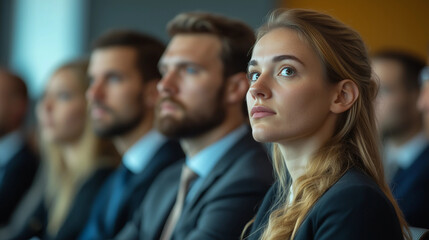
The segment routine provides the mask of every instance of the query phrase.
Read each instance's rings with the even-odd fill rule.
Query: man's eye
[[[258,79],[260,75],[260,73],[254,72],[250,72],[249,74],[248,72],[248,77],[249,81],[253,82],[257,80],[258,80]]]
[[[289,77],[294,75],[295,73],[295,69],[294,69],[290,67],[286,67],[282,69],[281,68],[280,75],[282,76]]]
[[[160,66],[158,69],[158,70],[162,77],[163,76],[166,74],[167,70],[167,68],[163,66]]]
[[[121,79],[117,76],[111,76],[107,79],[112,82],[116,82],[120,80]]]
[[[94,78],[91,76],[87,76],[87,79],[90,86],[93,85],[94,81]]]
[[[121,76],[116,74],[111,74],[107,76],[107,81],[110,82],[118,82],[122,80]]]
[[[196,74],[198,71],[195,67],[189,66],[185,68],[186,73],[191,74]]]

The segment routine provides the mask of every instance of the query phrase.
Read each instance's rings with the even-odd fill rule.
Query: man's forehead
[[[204,59],[216,57],[220,57],[221,47],[221,43],[218,37],[214,35],[210,34],[196,34],[191,33],[187,34],[179,34],[173,37],[168,46],[162,58],[180,57],[185,58],[191,58]]]
[[[96,68],[127,68],[135,66],[136,56],[136,50],[130,47],[114,46],[116,47],[111,47],[98,49],[94,50],[91,56],[89,67],[90,70]]]
[[[96,60],[101,61],[99,60],[108,61],[115,61],[119,62],[128,61],[134,61],[137,55],[137,53],[135,49],[131,47],[123,46],[111,46],[113,47],[109,47],[97,49],[94,50],[91,55],[91,62],[95,61]]]
[[[380,82],[390,81],[394,81],[396,82],[401,81],[402,77],[403,79],[404,70],[403,66],[400,62],[393,59],[376,59],[375,61],[374,59],[372,66],[374,71],[379,78]]]

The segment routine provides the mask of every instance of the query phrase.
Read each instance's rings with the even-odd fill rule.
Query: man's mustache
[[[165,103],[163,102],[168,102],[177,106],[182,109],[185,109],[185,107],[182,103],[177,100],[176,100],[171,97],[162,97],[164,98],[160,98],[157,103],[157,108],[159,108],[161,104]]]
[[[91,110],[93,108],[99,108],[107,112],[113,113],[113,110],[106,105],[100,102],[95,102],[91,104],[90,105]]]

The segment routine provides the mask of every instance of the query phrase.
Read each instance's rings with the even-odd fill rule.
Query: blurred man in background
[[[99,38],[96,42],[91,55],[88,73],[91,83],[87,93],[87,97],[90,103],[91,116],[96,134],[113,139],[115,146],[122,157],[122,163],[101,189],[86,227],[81,235],[81,239],[107,239],[113,237],[131,217],[138,207],[151,183],[162,169],[184,156],[178,142],[169,140],[152,128],[154,116],[154,106],[157,100],[156,84],[160,78],[157,63],[164,50],[164,45],[152,37],[132,31],[113,31]]]
[[[249,86],[246,76],[249,52],[255,41],[253,30],[242,22],[206,13],[185,13],[179,15],[169,23],[168,30],[172,39],[159,63],[159,69],[163,76],[158,85],[160,97],[156,110],[156,125],[160,132],[171,137],[178,138],[186,154],[186,164],[178,163],[170,167],[160,174],[151,187],[134,222],[127,225],[117,238],[121,239],[167,240],[172,239],[239,239],[244,226],[255,214],[259,204],[273,181],[272,168],[266,153],[261,145],[254,141],[246,121],[248,115],[243,109],[244,100]]]
[[[5,69],[0,69],[0,226],[7,224],[15,209],[18,205],[31,185],[36,174],[39,164],[38,159],[27,142],[23,130],[27,109],[29,103],[26,85],[22,79],[16,75]]]
[[[428,53],[427,66],[424,67],[420,74],[421,92],[418,103],[418,107],[420,111],[421,111],[423,115],[424,125],[426,131],[426,135],[429,139],[429,51]]]
[[[408,53],[396,51],[384,51],[376,53],[373,57],[373,68],[380,81],[380,90],[376,101],[378,125],[382,136],[384,148],[384,161],[387,180],[390,184],[393,194],[402,210],[408,223],[413,227],[429,228],[429,179],[429,143],[424,133],[421,112],[416,108],[420,90],[419,74],[424,66],[424,62]]]

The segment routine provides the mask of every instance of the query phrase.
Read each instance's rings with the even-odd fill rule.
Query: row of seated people
[[[0,194],[2,219],[1,239],[133,239],[352,239],[412,239],[408,226],[429,228],[429,212],[425,207],[429,185],[426,176],[428,150],[420,110],[429,115],[425,94],[419,95],[421,84],[417,81],[422,64],[408,68],[408,63],[402,63],[401,53],[381,52],[370,61],[364,44],[358,33],[330,16],[310,10],[291,9],[276,12],[259,30],[256,39],[252,29],[243,22],[218,15],[196,12],[179,14],[167,26],[171,39],[167,47],[155,38],[134,31],[114,30],[100,37],[94,44],[90,59],[70,62],[58,68],[52,75],[36,108],[39,125],[42,164],[32,155],[16,154],[24,142],[17,130],[25,114],[27,100],[22,80],[5,70],[0,76],[2,116],[8,116],[5,134],[0,139],[0,150],[18,156],[7,163],[16,164],[30,172],[17,182],[17,175],[7,178],[11,169],[1,168],[0,185],[10,187]],[[386,147],[384,164],[379,152],[376,119]],[[371,63],[380,81],[381,89],[376,99],[378,89]],[[270,152],[260,143],[270,143]],[[420,95],[419,111],[416,103]],[[387,172],[385,180],[383,163]]]

